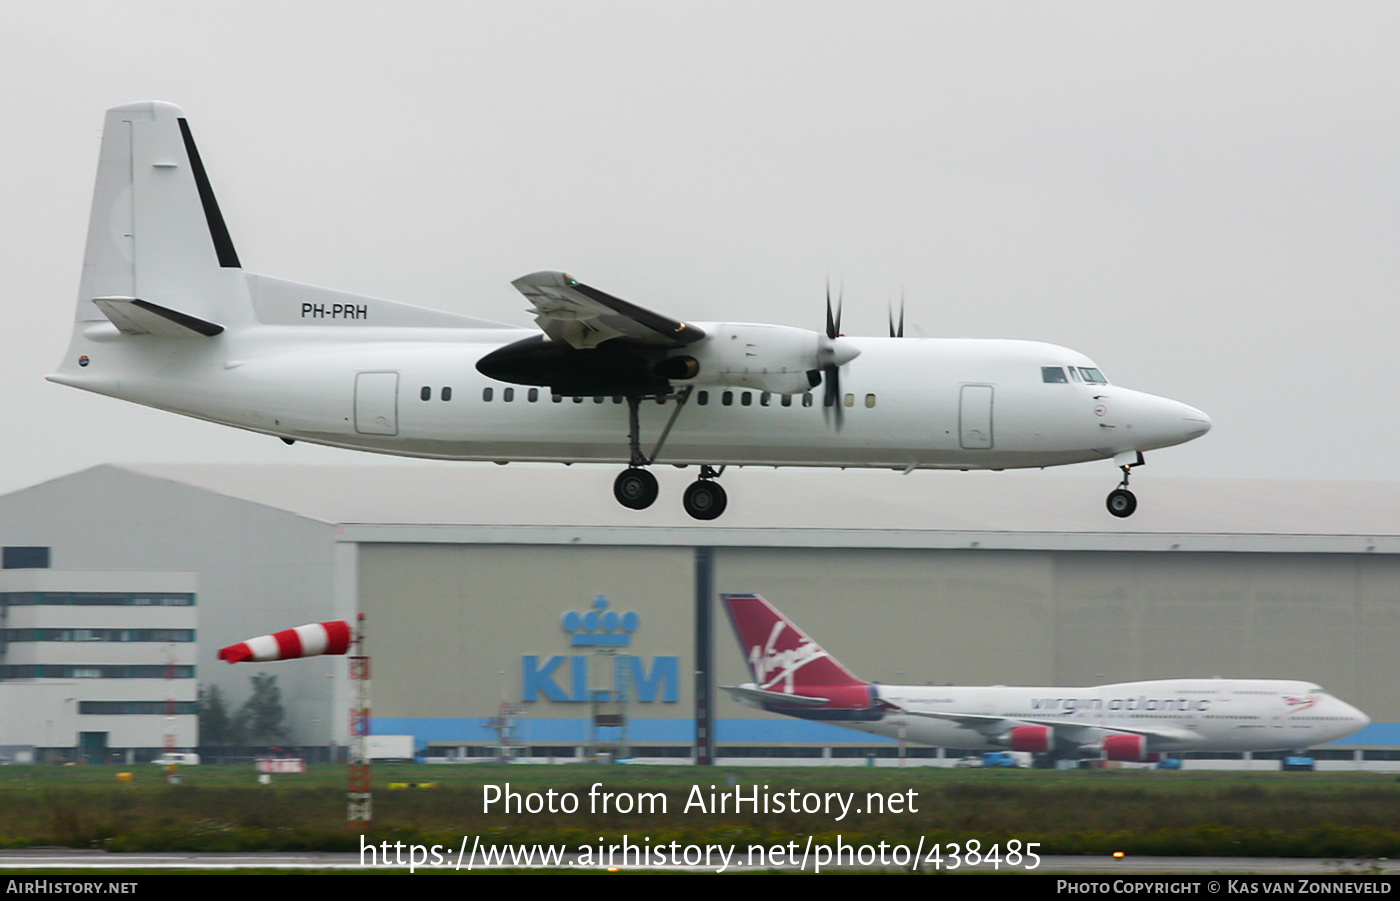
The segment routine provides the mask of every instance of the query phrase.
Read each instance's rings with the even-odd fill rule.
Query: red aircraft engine
[[[1162,754],[1147,751],[1147,739],[1141,735],[1129,734],[1106,735],[1103,742],[1103,747],[1106,758],[1110,760],[1130,762],[1159,762]]]
[[[1041,725],[1026,725],[1014,727],[1003,737],[1003,743],[1012,750],[1035,753],[1049,753],[1053,748],[1053,727]]]

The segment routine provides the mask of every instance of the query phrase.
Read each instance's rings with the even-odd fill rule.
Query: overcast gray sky
[[[1400,7],[1392,3],[484,2],[7,2],[0,5],[7,129],[0,145],[0,248],[8,313],[0,369],[6,414],[0,492],[103,462],[365,462],[363,454],[280,442],[45,383],[67,346],[104,109],[130,100],[165,99],[185,108],[244,266],[253,271],[529,326],[511,279],[537,269],[564,269],[612,293],[685,319],[766,321],[820,328],[825,277],[845,281],[847,333],[883,334],[887,298],[906,292],[911,325],[925,336],[1034,337],[1089,354],[1113,381],[1199,406],[1216,424],[1204,440],[1151,455],[1150,476],[1397,479],[1400,318]]]

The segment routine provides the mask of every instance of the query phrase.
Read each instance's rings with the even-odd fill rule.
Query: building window
[[[4,569],[47,569],[50,565],[50,548],[46,546],[5,546],[0,554],[3,559],[0,563]]]
[[[22,592],[18,593],[0,593],[0,605],[17,606],[135,606],[139,607],[156,606],[195,606],[194,594],[179,593],[69,592]]]
[[[195,630],[183,629],[95,629],[18,628],[14,629],[0,629],[0,642],[86,642],[90,641],[111,642],[195,642]]]
[[[193,701],[170,702],[166,701],[79,701],[77,712],[81,715],[149,715],[164,716],[173,711],[174,715],[195,715],[197,711],[197,703]]]
[[[168,666],[155,664],[111,665],[69,665],[45,664],[41,665],[0,665],[0,680],[45,678],[162,679],[192,679],[196,677],[196,667],[189,665]]]

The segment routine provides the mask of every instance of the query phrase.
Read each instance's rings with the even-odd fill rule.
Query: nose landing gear
[[[1131,516],[1136,511],[1137,503],[1135,495],[1128,489],[1119,487],[1108,494],[1106,503],[1108,511],[1117,518],[1124,518]]]
[[[1123,478],[1118,487],[1110,492],[1106,500],[1107,509],[1114,516],[1118,518],[1126,518],[1132,515],[1137,508],[1137,500],[1135,496],[1128,488],[1130,472],[1133,466],[1146,464],[1141,452],[1137,452],[1133,462],[1120,462],[1120,468],[1123,474]],[[1121,460],[1127,455],[1119,455],[1115,460]]]

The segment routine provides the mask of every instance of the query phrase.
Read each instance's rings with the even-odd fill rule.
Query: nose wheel
[[[625,470],[618,475],[614,483],[614,492],[616,500],[625,507],[636,510],[645,509],[652,505],[658,496],[659,490],[657,479],[649,470],[633,467]]]
[[[1109,512],[1116,517],[1123,518],[1131,516],[1136,511],[1137,503],[1135,495],[1126,488],[1117,488],[1108,495],[1106,504]]]
[[[1128,488],[1129,477],[1132,464],[1125,464],[1120,467],[1123,473],[1123,479],[1117,488],[1110,492],[1106,500],[1107,509],[1114,516],[1118,518],[1126,518],[1132,515],[1137,507],[1137,500],[1135,496]]]

